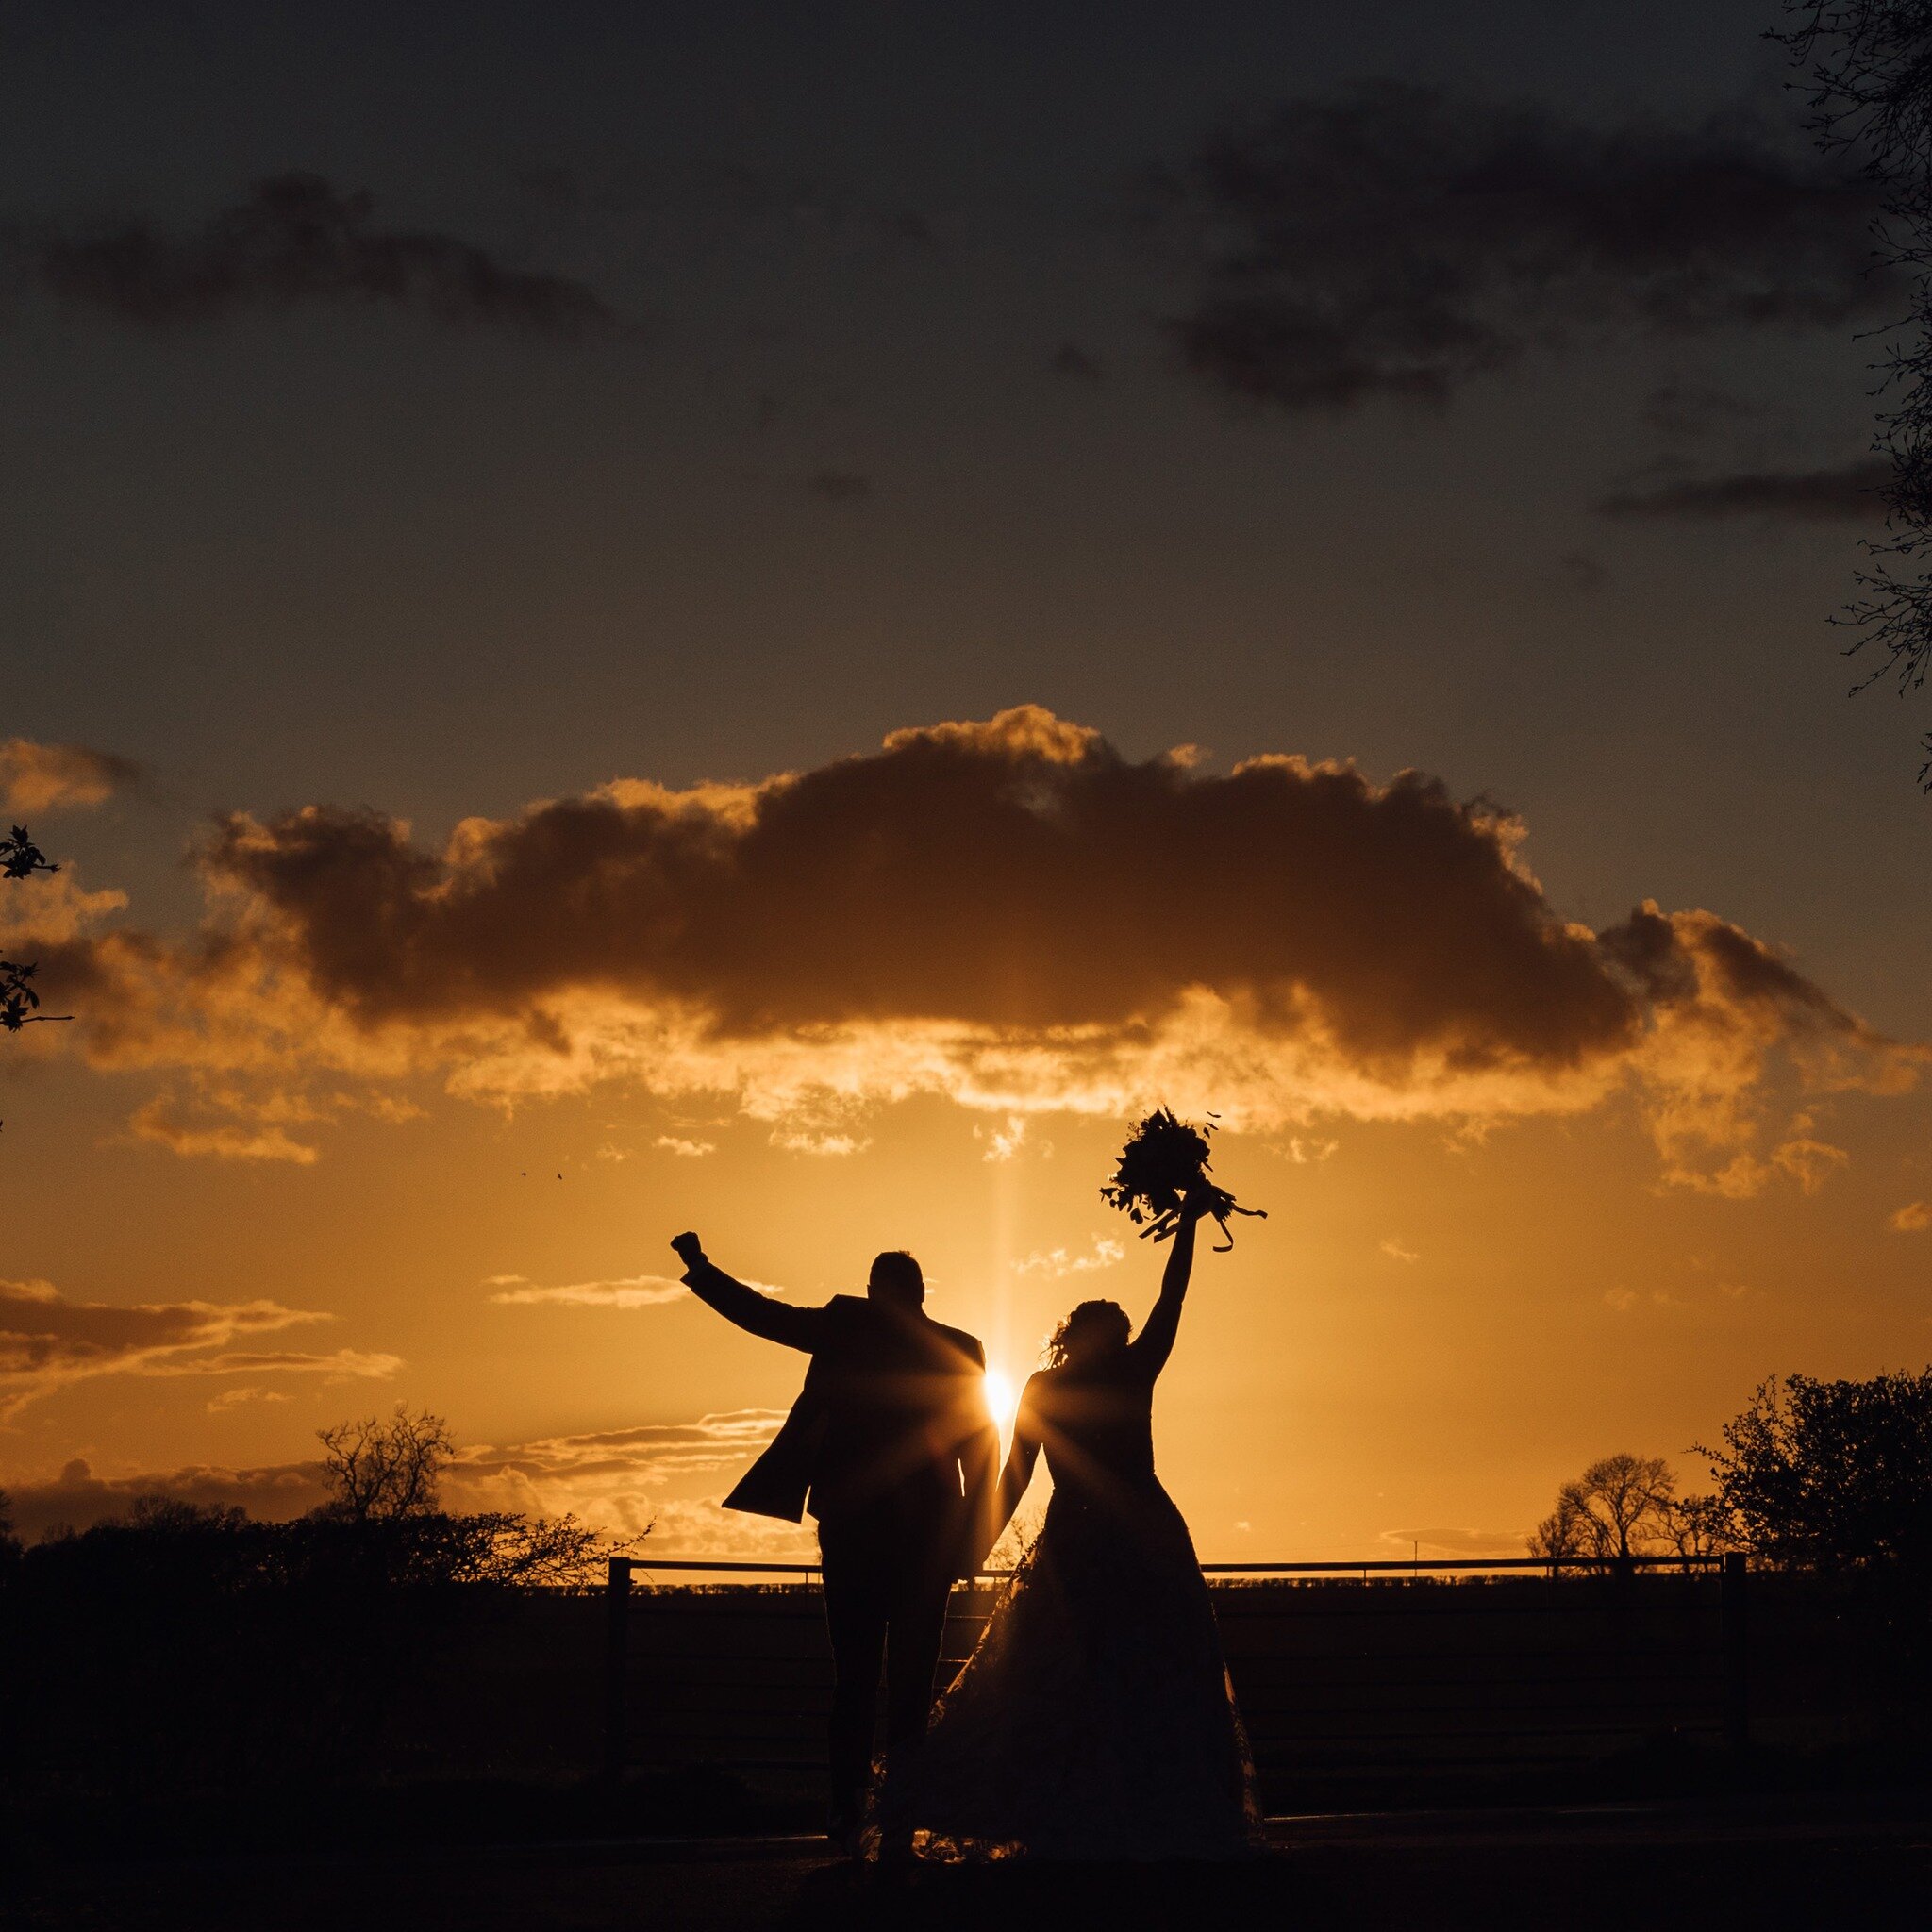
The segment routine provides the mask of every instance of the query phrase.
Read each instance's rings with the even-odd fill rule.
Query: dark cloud
[[[1682,441],[1697,441],[1728,429],[1763,413],[1761,406],[1715,385],[1674,378],[1655,387],[1645,397],[1641,411],[1642,421],[1662,435]]]
[[[1616,518],[1702,520],[1749,514],[1795,521],[1877,521],[1885,516],[1885,493],[1892,482],[1891,465],[1876,458],[1811,471],[1747,471],[1701,479],[1682,480],[1607,496],[1594,505],[1600,514]]]
[[[1461,1068],[1573,1064],[1630,1044],[1664,981],[1649,952],[1641,987],[1627,945],[1563,924],[1514,856],[1520,828],[1487,806],[1458,804],[1439,780],[1412,772],[1379,786],[1353,768],[1267,757],[1214,775],[1179,758],[1126,761],[1096,734],[1026,707],[988,722],[897,732],[880,751],[745,790],[675,794],[638,785],[541,806],[516,821],[467,827],[458,851],[440,858],[410,844],[401,824],[375,814],[311,808],[265,824],[231,820],[207,855],[212,874],[274,911],[313,985],[366,1024],[530,1010],[575,986],[702,1006],[718,1029],[741,1035],[853,1022],[943,1020],[1010,1028],[1119,1027],[1159,1020],[1192,988],[1247,1006],[1261,1024],[1323,1039],[1360,1065],[1439,1053]],[[1642,918],[1651,952],[1694,975],[1695,960],[1676,927]],[[1150,917],[1148,892],[1186,880],[1186,916]]]
[[[1648,901],[1624,921],[1597,937],[1605,955],[1625,970],[1647,1001],[1664,1003],[1692,996],[1700,983],[1725,1004],[1753,1009],[1781,1024],[1830,1032],[1848,1032],[1847,1017],[1825,993],[1766,943],[1708,914],[1668,916]],[[1697,922],[1695,945],[1686,945],[1687,918]]]
[[[1049,359],[1049,368],[1056,375],[1082,381],[1092,382],[1102,379],[1104,372],[1098,360],[1088,351],[1075,342],[1069,341],[1061,343]]]
[[[1599,558],[1583,552],[1571,551],[1557,555],[1546,580],[1549,588],[1562,594],[1573,596],[1591,596],[1604,590],[1609,582],[1609,573]]]
[[[316,807],[267,824],[231,821],[209,850],[208,866],[278,914],[317,988],[369,1022],[525,1008],[572,985],[608,985],[647,997],[699,1002],[734,1032],[858,1020],[945,1018],[1010,1027],[1115,1024],[1161,1015],[1190,985],[1258,1000],[1286,1024],[1308,1005],[1350,1049],[1368,1055],[1441,1045],[1472,1059],[1574,1058],[1621,1041],[1638,1023],[1635,1004],[1588,942],[1554,919],[1534,883],[1511,866],[1507,835],[1491,815],[1456,804],[1440,782],[1411,773],[1379,788],[1355,770],[1275,758],[1210,776],[1172,758],[1129,763],[1094,734],[1025,708],[990,722],[899,732],[878,753],[716,797],[625,788],[543,806],[515,822],[475,828],[458,866],[412,846],[394,820]],[[1147,891],[1188,879],[1189,916],[1150,920]]]
[[[373,198],[366,192],[344,192],[322,177],[293,172],[257,183],[244,202],[218,212],[193,233],[173,235],[136,220],[84,234],[24,233],[14,237],[15,257],[41,285],[66,301],[95,308],[129,324],[158,327],[208,322],[245,308],[321,301],[363,301],[408,308],[447,324],[491,325],[543,335],[575,336],[617,327],[617,319],[593,289],[575,279],[508,267],[474,243],[438,232],[385,229],[375,225]]]
[[[882,229],[891,239],[916,246],[928,246],[935,241],[935,235],[931,223],[920,210],[909,208],[900,208],[889,211],[881,217]]]
[[[873,493],[873,485],[868,477],[853,472],[823,470],[809,476],[805,487],[808,492],[831,503],[850,506],[868,501]]]
[[[1165,206],[1191,238],[1199,268],[1193,302],[1170,326],[1188,367],[1224,389],[1289,410],[1344,408],[1378,397],[1439,403],[1474,377],[1509,366],[1531,349],[1641,332],[1683,339],[1723,329],[1819,326],[1868,310],[1885,291],[1869,275],[1871,190],[1767,132],[1728,118],[1684,129],[1647,123],[1606,129],[1569,123],[1541,108],[1484,106],[1424,88],[1384,82],[1334,97],[1299,101],[1212,140],[1164,190]]]

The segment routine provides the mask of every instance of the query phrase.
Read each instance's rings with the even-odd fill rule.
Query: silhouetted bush
[[[441,1651],[476,1640],[530,1584],[573,1585],[597,1575],[601,1541],[575,1521],[542,1522],[507,1513],[456,1514],[435,1507],[433,1478],[401,1513],[358,1515],[341,1499],[291,1522],[272,1523],[157,1497],[139,1500],[125,1519],[47,1538],[28,1549],[0,1539],[0,1732],[9,1742],[0,1765],[0,1803],[14,1832],[74,1813],[107,1817],[139,1839],[152,1838],[158,1821],[240,1807],[260,1822],[278,1806],[312,1809],[319,1793],[367,1784],[435,1725],[425,1684]]]
[[[13,1565],[19,1561],[22,1554],[22,1547],[13,1531],[11,1512],[11,1500],[4,1491],[0,1491],[0,1581],[4,1581]]]
[[[1747,1407],[1724,1427],[1721,1450],[1701,1449],[1710,1458],[1723,1507],[1755,1563],[1830,1578],[1844,1619],[1860,1630],[1863,1661],[1901,1732],[1919,1735],[1932,1709],[1932,1368],[1923,1373],[1828,1381],[1797,1374],[1763,1383]]]
[[[1889,1571],[1922,1584],[1932,1580],[1932,1368],[1921,1374],[1890,1374],[1864,1380],[1824,1381],[1798,1374],[1763,1383],[1745,1410],[1724,1426],[1722,1450],[1700,1450],[1710,1457],[1720,1499],[1754,1557],[1761,1562],[1819,1571]]]

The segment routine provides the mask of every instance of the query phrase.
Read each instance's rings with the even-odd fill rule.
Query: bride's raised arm
[[[1211,1191],[1204,1188],[1191,1191],[1183,1205],[1180,1220],[1173,1237],[1158,1299],[1140,1333],[1129,1345],[1128,1354],[1150,1381],[1160,1373],[1172,1352],[1193,1264],[1198,1223],[1209,1209]]]

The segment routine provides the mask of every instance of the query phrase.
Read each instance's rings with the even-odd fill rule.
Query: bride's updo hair
[[[1071,1361],[1097,1358],[1125,1349],[1132,1332],[1129,1318],[1120,1305],[1110,1300],[1097,1299],[1081,1302],[1055,1328],[1045,1347],[1047,1367],[1059,1367]]]

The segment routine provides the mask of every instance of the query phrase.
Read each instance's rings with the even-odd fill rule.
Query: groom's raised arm
[[[671,1244],[687,1266],[682,1278],[697,1297],[734,1324],[757,1336],[809,1353],[821,1345],[825,1313],[824,1308],[802,1307],[774,1299],[731,1277],[707,1257],[696,1235],[688,1233],[676,1237]]]

